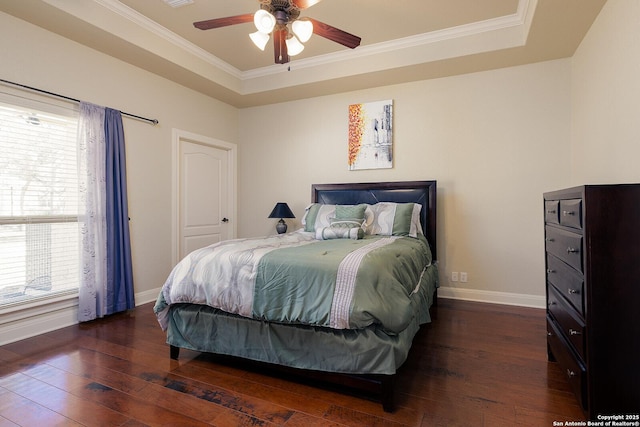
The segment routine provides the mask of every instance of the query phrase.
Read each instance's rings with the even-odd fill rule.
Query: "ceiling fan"
[[[300,18],[300,12],[312,6],[322,0],[259,0],[260,8],[256,13],[245,14],[196,22],[192,25],[201,30],[205,30],[249,22],[254,22],[258,31],[249,35],[256,46],[263,51],[272,33],[273,36],[275,63],[284,64],[290,62],[290,57],[300,53],[304,48],[304,44],[313,33],[352,49],[360,45],[361,38],[332,26],[311,18]]]

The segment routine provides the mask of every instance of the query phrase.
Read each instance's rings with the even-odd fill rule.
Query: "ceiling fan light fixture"
[[[292,24],[292,30],[299,40],[303,43],[307,42],[310,38],[313,33],[313,25],[311,21],[305,18],[294,21]]]
[[[321,1],[322,0],[258,0],[260,4],[257,12],[193,22],[194,27],[202,30],[206,30],[251,22],[256,26],[257,32],[249,34],[251,40],[260,50],[264,51],[273,34],[274,61],[278,64],[290,63],[290,56],[299,55],[304,49],[304,45],[313,34],[352,49],[360,45],[361,38],[333,26],[314,19],[300,16],[300,12]],[[195,1],[193,0],[163,0],[168,1]]]
[[[276,18],[270,13],[263,9],[259,9],[254,15],[254,23],[258,31],[269,35],[275,26],[276,22]]]
[[[260,31],[255,31],[257,32],[252,33],[249,35],[252,41],[260,50],[264,51],[267,43],[268,42],[270,38],[269,34],[266,34]]]
[[[304,50],[304,45],[299,41],[297,37],[291,34],[286,40],[285,42],[287,47],[287,51],[289,56],[294,56],[299,54],[300,53]]]

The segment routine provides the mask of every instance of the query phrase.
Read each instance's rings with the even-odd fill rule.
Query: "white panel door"
[[[179,142],[178,205],[179,228],[178,245],[178,254],[181,258],[196,249],[230,238],[232,233],[229,216],[229,160],[228,151],[214,146],[197,143],[181,138]]]

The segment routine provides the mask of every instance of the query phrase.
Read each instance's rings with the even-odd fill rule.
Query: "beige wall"
[[[40,88],[146,117],[159,119],[160,124],[155,127],[140,121],[124,118],[126,144],[129,205],[130,210],[135,292],[145,300],[156,297],[158,288],[163,284],[172,267],[171,262],[171,147],[172,127],[234,143],[237,143],[238,110],[152,74],[4,14],[0,12],[0,78]]]
[[[601,183],[640,182],[640,2],[636,0],[608,0],[603,9],[572,59],[572,161],[573,167],[572,180],[575,185]]]
[[[276,201],[287,201],[298,218],[290,222],[290,227],[300,226],[300,217],[309,201],[311,183],[386,181],[436,179],[438,183],[438,251],[443,285],[449,287],[444,294],[470,298],[538,305],[543,304],[544,276],[542,213],[542,192],[568,185],[571,173],[567,165],[570,154],[570,60],[560,60],[525,66],[380,88],[242,110],[240,114],[239,149],[239,229],[242,236],[265,235],[274,231],[275,221],[266,218]],[[347,108],[350,103],[394,99],[394,169],[359,171],[347,171]],[[449,283],[450,271],[467,271],[469,283]]]

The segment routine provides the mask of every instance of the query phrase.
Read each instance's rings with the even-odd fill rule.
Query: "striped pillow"
[[[417,237],[417,234],[422,232],[420,224],[420,213],[422,206],[416,203],[405,203],[379,202],[371,207],[374,214],[374,220],[366,229],[367,234],[375,235],[404,236]]]

